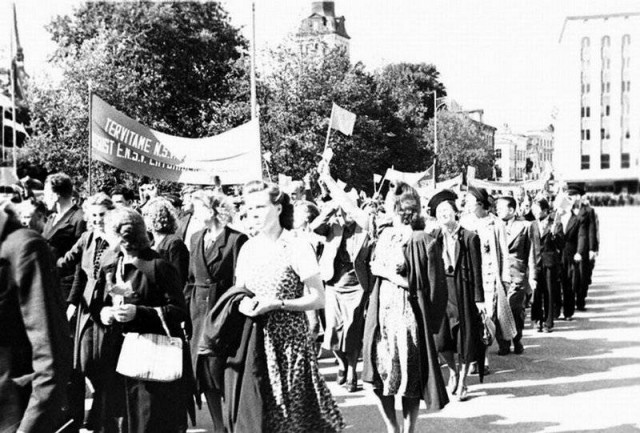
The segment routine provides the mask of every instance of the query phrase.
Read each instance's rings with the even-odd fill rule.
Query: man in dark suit
[[[509,252],[509,265],[511,280],[511,285],[507,291],[509,302],[515,321],[517,333],[513,340],[515,354],[521,354],[524,350],[521,340],[525,321],[525,305],[527,289],[536,290],[538,276],[536,271],[539,261],[539,235],[536,225],[517,217],[516,212],[517,205],[515,198],[508,196],[501,196],[496,203],[497,216],[505,222],[507,234],[507,241]],[[510,352],[510,342],[498,338],[499,354],[504,356]]]
[[[595,222],[587,207],[582,206],[581,197],[584,193],[583,189],[577,185],[569,185],[567,192],[573,204],[571,212],[563,217],[563,225],[565,237],[565,247],[563,251],[563,306],[565,320],[571,320],[575,309],[585,311],[585,301],[589,284],[591,265],[590,260],[595,259],[595,255],[598,248]]]
[[[550,203],[545,198],[535,199],[531,210],[536,217],[540,235],[540,265],[537,270],[538,274],[538,286],[534,294],[531,314],[533,322],[537,322],[539,332],[552,332],[555,316],[559,309],[561,298],[560,286],[561,254],[564,244],[564,235],[559,213],[550,213]]]
[[[73,202],[73,185],[70,177],[63,173],[56,173],[47,177],[44,188],[44,202],[48,209],[53,212],[47,220],[42,235],[48,242],[56,261],[72,248],[86,229],[86,224],[82,210]],[[68,298],[73,282],[75,271],[71,269],[60,273],[60,285],[64,298]]]
[[[66,399],[65,389],[72,365],[72,346],[68,324],[65,315],[65,307],[55,279],[50,278],[56,269],[45,240],[33,231],[21,228],[19,221],[10,212],[3,209],[0,213],[0,432],[48,433],[58,430],[64,421],[63,407]]]

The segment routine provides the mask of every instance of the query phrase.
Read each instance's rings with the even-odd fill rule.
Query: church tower
[[[334,1],[312,1],[312,12],[310,16],[302,20],[298,31],[296,37],[301,47],[301,51],[305,55],[316,53],[326,54],[327,50],[330,50],[336,47],[343,47],[349,56],[349,44],[350,38],[346,31],[344,16],[336,17],[335,12],[335,5]]]

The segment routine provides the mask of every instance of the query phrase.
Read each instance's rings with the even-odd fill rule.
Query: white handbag
[[[116,370],[120,375],[145,381],[169,382],[174,381],[182,377],[183,367],[183,339],[171,336],[161,308],[155,308],[161,320],[166,335],[146,333],[142,334],[131,332],[126,334],[123,343]]]

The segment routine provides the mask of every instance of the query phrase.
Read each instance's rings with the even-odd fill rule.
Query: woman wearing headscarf
[[[400,431],[396,418],[394,396],[401,396],[404,416],[404,432],[415,432],[420,400],[424,400],[429,410],[439,410],[449,402],[440,368],[435,344],[432,335],[438,330],[446,308],[446,290],[441,287],[430,286],[427,277],[427,249],[431,238],[423,230],[423,222],[420,216],[420,199],[418,193],[408,185],[400,183],[390,193],[393,197],[393,223],[381,231],[371,264],[372,272],[376,278],[370,298],[365,325],[363,360],[363,381],[371,385],[378,400],[388,433],[394,433]]]
[[[440,228],[434,232],[435,240],[430,247],[428,257],[429,281],[438,290],[446,290],[448,294],[445,318],[436,337],[436,345],[447,363],[450,372],[449,387],[452,394],[456,394],[459,401],[468,400],[467,379],[471,362],[478,362],[480,380],[483,380],[485,347],[482,340],[483,326],[480,311],[484,309],[484,291],[481,266],[480,239],[476,234],[461,227],[458,220],[457,195],[449,190],[443,190],[432,197],[429,203],[430,211],[434,212]],[[456,363],[454,353],[459,357]]]
[[[513,338],[516,333],[515,324],[507,298],[506,290],[510,285],[511,278],[509,271],[507,237],[504,223],[488,211],[491,207],[490,197],[486,189],[470,186],[465,197],[465,209],[466,213],[461,219],[461,225],[466,229],[476,233],[479,237],[481,246],[482,278],[484,293],[486,316],[495,322],[500,326],[503,335]],[[488,374],[488,356],[485,360],[485,374]],[[476,370],[478,365],[474,364]]]
[[[183,373],[181,378],[170,382],[158,382],[123,376],[115,372],[125,335],[131,333],[166,335],[163,320],[171,336],[184,339],[181,322],[190,322],[179,278],[172,266],[151,249],[146,227],[143,218],[137,211],[127,208],[120,208],[107,213],[105,224],[110,244],[114,250],[103,263],[96,288],[97,296],[91,312],[104,330],[103,357],[105,361],[102,369],[107,385],[106,397],[102,403],[104,424],[98,431],[140,433],[154,432],[165,433],[177,433],[183,431],[186,424],[187,406],[191,397],[191,384],[187,383],[188,377],[184,372],[188,362],[188,350],[183,352]]]

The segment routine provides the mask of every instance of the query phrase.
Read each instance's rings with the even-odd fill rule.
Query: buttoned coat
[[[70,375],[72,347],[69,327],[65,315],[65,306],[55,278],[50,277],[55,274],[54,264],[46,241],[34,231],[24,229],[4,211],[0,212],[0,431],[12,433],[16,431],[47,433],[56,431],[61,425],[61,409],[66,399],[66,385]]]
[[[201,342],[205,319],[207,314],[214,306],[224,292],[234,285],[235,279],[235,271],[238,255],[242,246],[248,239],[246,235],[226,226],[223,231],[215,241],[211,247],[205,250],[205,239],[206,229],[198,232],[193,236],[192,241],[188,282],[185,289],[185,296],[190,313],[193,329],[190,344],[194,371],[197,371],[198,348]]]
[[[537,279],[536,272],[539,266],[540,260],[540,237],[536,224],[516,217],[514,220],[506,224],[507,238],[507,243],[509,251],[509,265],[512,284],[527,286],[529,281]]]
[[[586,207],[581,207],[577,215],[572,213],[570,218],[564,231],[565,239],[565,243],[563,251],[562,260],[565,265],[572,263],[576,253],[580,253],[583,258],[587,261],[589,251],[597,251],[597,240],[595,224],[592,224],[592,217]]]

